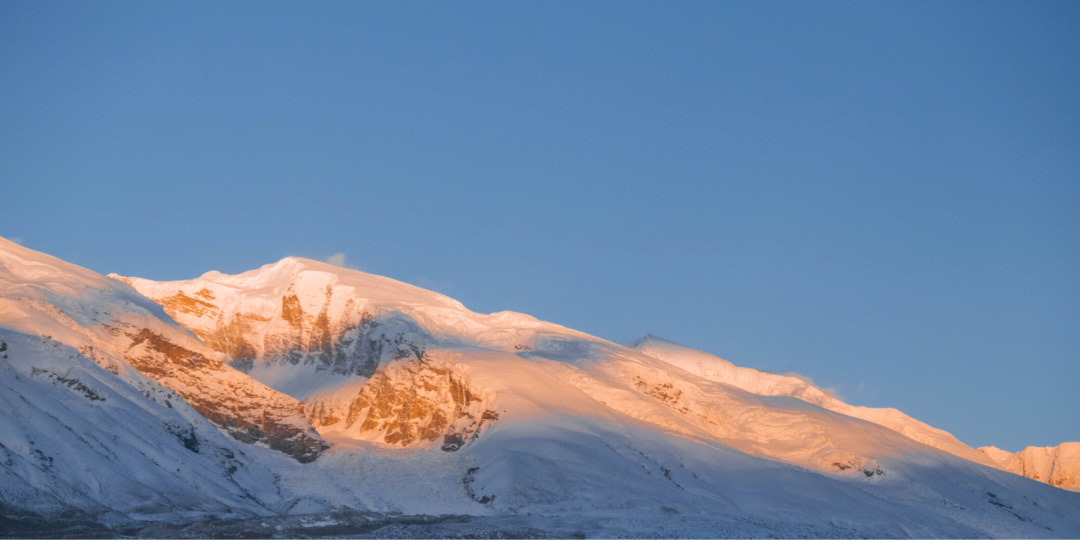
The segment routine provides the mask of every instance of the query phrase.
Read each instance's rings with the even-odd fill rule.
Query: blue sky
[[[61,3],[0,2],[0,234],[91,269],[161,279],[191,278],[211,269],[237,273],[293,254],[322,260],[340,252],[356,268],[436,289],[479,311],[516,310],[624,343],[648,332],[716,353],[740,365],[805,374],[854,404],[896,407],[976,445],[994,444],[1011,450],[1080,438],[1080,5],[1074,2],[632,3],[180,3]]]

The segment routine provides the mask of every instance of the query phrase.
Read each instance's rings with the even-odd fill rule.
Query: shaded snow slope
[[[73,508],[86,512],[158,513],[182,510],[209,513],[270,513],[284,504],[275,486],[275,474],[252,461],[234,440],[224,435],[172,391],[136,373],[129,373],[126,380],[104,369],[74,349],[53,340],[0,328],[0,435],[0,503],[12,508],[38,512],[60,511]]]
[[[128,285],[0,238],[0,327],[48,338],[72,347],[107,370],[129,380],[139,373],[174,391],[204,416],[240,441],[263,443],[303,461],[313,460],[325,445],[304,417],[302,407],[297,401],[262,384],[222,363],[216,354],[165,314],[159,305],[142,296]]]
[[[282,471],[283,487],[314,502],[392,513],[419,514],[463,513],[471,515],[511,517],[542,532],[563,524],[596,536],[714,537],[725,531],[745,536],[874,537],[1068,537],[1080,534],[1080,496],[938,451],[872,423],[848,417],[787,397],[765,397],[691,376],[668,376],[657,384],[668,395],[683,393],[673,401],[639,392],[634,379],[658,376],[661,363],[637,365],[634,353],[613,361],[605,347],[593,352],[550,338],[534,342],[528,356],[490,350],[434,350],[438,366],[452,366],[498,418],[484,426],[477,437],[449,453],[440,440],[402,447],[346,431],[326,434],[333,445],[316,463]],[[398,372],[412,361],[399,361],[381,368],[404,391],[418,381],[423,396],[437,379],[419,379]],[[821,460],[840,455],[846,470]],[[430,416],[420,415],[417,428],[427,427]],[[409,374],[425,372],[416,365]],[[574,350],[573,363],[564,359]]]
[[[887,473],[879,477],[827,475],[746,454],[710,441],[674,437],[616,414],[607,420],[564,413],[534,417],[528,422],[495,422],[476,442],[450,454],[434,448],[402,450],[368,446],[349,440],[338,441],[315,463],[284,471],[282,484],[294,493],[333,499],[331,505],[410,515],[454,513],[490,517],[513,517],[514,523],[547,532],[569,527],[592,537],[642,536],[708,538],[727,532],[742,537],[872,537],[1035,538],[1074,537],[1080,533],[1080,499],[1059,489],[935,451],[882,461]]]
[[[1054,447],[1028,447],[1014,454],[995,447],[981,447],[977,450],[984,453],[1006,470],[1032,479],[1045,482],[1051,485],[1075,491],[1080,491],[1080,442],[1066,442]]]

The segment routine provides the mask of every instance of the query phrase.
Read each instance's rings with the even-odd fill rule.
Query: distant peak
[[[650,334],[648,334],[627,346],[632,349],[639,350],[647,346],[661,346],[674,347],[686,349],[693,349],[681,344]]]
[[[634,341],[626,346],[632,349],[639,349],[643,346],[659,338],[651,334],[646,334],[646,335]]]

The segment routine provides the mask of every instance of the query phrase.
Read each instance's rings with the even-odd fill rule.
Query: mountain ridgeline
[[[454,535],[657,536],[1075,537],[1080,534],[1080,496],[1076,473],[1076,444],[1012,454],[994,449],[973,449],[949,434],[894,410],[848,406],[804,380],[736,366],[714,356],[650,336],[626,347],[518,313],[475,314],[453,299],[394,280],[294,257],[234,276],[211,271],[193,280],[163,282],[113,275],[106,277],[0,238],[0,511],[13,520],[47,521],[61,514],[156,528],[198,515],[215,521],[267,517],[290,524],[343,524],[345,509],[352,517],[471,516]],[[437,520],[429,528],[459,528]]]

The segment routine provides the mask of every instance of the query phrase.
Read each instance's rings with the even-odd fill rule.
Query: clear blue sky
[[[211,269],[237,273],[293,254],[322,260],[339,252],[356,268],[436,289],[479,311],[516,310],[624,343],[648,332],[716,353],[741,365],[806,374],[854,404],[896,407],[976,445],[994,444],[1011,450],[1080,439],[1080,2],[628,3],[365,3],[361,4],[6,2],[0,4],[0,234],[91,269],[162,279],[191,278]]]

